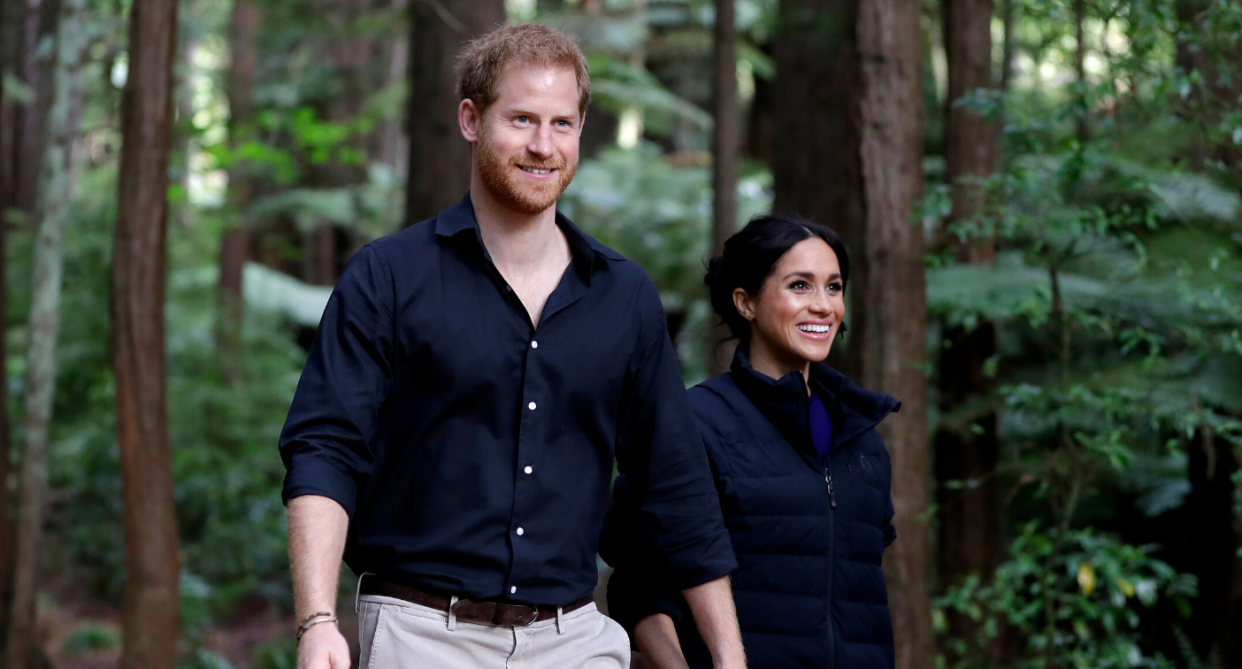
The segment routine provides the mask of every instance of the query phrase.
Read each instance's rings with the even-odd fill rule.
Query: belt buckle
[[[523,624],[522,627],[526,627],[531,625],[537,621],[539,614],[538,605],[531,605],[532,612],[532,616],[530,620]]]

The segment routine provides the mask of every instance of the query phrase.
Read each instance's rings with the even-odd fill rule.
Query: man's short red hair
[[[584,114],[590,99],[590,84],[587,60],[573,39],[553,28],[542,24],[520,23],[502,26],[470,42],[461,53],[457,62],[457,91],[460,100],[471,99],[482,114],[495,99],[500,76],[506,66],[513,63],[552,67],[569,67],[575,72],[578,87],[580,113]]]

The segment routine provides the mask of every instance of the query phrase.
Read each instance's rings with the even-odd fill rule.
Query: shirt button
[[[537,341],[533,340],[531,342],[531,348],[536,349],[538,348],[538,344]]]
[[[520,536],[524,535],[524,528],[520,527],[516,528],[516,533],[519,537]]]
[[[533,473],[533,467],[531,466],[526,466],[524,469],[525,474],[529,474],[528,475]]]
[[[536,409],[536,403],[532,401],[528,404],[528,408],[532,411]]]
[[[511,586],[510,591],[511,594],[516,593],[517,588],[515,587],[517,586]]]
[[[505,289],[508,292],[512,292],[512,290],[513,290],[511,286],[506,284]]]

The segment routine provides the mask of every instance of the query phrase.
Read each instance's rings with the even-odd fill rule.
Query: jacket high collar
[[[799,452],[814,461],[819,459],[811,439],[807,385],[801,370],[794,370],[777,380],[755,370],[744,347],[738,346],[730,370],[734,381],[746,396]],[[811,363],[809,387],[820,399],[828,411],[833,427],[833,449],[846,445],[853,438],[874,427],[890,413],[899,411],[901,403],[891,396],[862,388],[844,375],[823,363]]]

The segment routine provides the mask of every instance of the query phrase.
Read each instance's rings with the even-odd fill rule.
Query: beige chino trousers
[[[459,621],[442,611],[398,599],[374,595],[363,595],[359,603],[360,669],[629,669],[630,647],[628,636],[618,623],[601,614],[593,603],[561,616],[522,627],[499,627]]]

